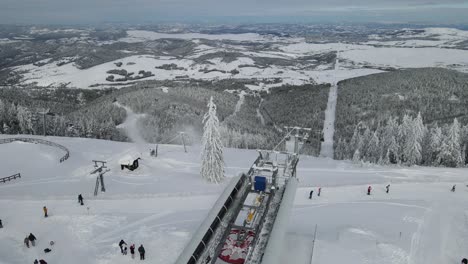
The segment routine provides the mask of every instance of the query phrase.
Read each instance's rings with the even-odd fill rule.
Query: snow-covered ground
[[[70,159],[63,163],[58,161],[63,154],[60,150],[41,145],[16,142],[0,146],[1,167],[0,172],[1,177],[21,172],[22,178],[0,185],[0,218],[3,222],[4,228],[0,230],[0,264],[17,264],[32,263],[35,258],[43,258],[50,263],[88,263],[131,263],[130,256],[122,257],[116,245],[123,238],[127,243],[143,244],[147,251],[147,257],[154,263],[172,263],[225,186],[204,183],[199,176],[199,147],[189,148],[189,153],[184,153],[182,146],[160,145],[157,158],[150,157],[148,151],[151,146],[147,144],[148,152],[142,154],[139,168],[133,172],[120,170],[119,160],[129,153],[139,152],[138,146],[132,143],[124,143],[87,139],[53,138],[46,138],[70,148]],[[255,153],[236,150],[226,150],[226,176],[233,176],[246,170],[255,158]],[[94,169],[92,159],[107,161],[111,171],[105,174],[106,193],[99,193],[98,197],[93,196],[96,175],[89,174]],[[37,247],[28,249],[23,244],[23,239],[30,231],[38,237]],[[56,241],[49,255],[42,252],[51,240]],[[77,202],[77,196],[80,192],[84,195],[85,206],[80,206]],[[50,215],[48,219],[43,218],[42,209],[44,205],[48,207]]]
[[[334,158],[334,150],[333,145],[334,143],[334,139],[336,108],[338,93],[338,86],[337,81],[333,81],[331,85],[328,98],[327,107],[325,111],[325,116],[323,132],[323,136],[324,140],[321,144],[321,151],[320,156],[323,157]],[[335,71],[339,71],[339,54],[338,52],[337,57],[335,64]]]
[[[48,139],[68,147],[71,155],[69,160],[59,164],[58,159],[63,155],[61,151],[48,146],[18,142],[0,145],[0,175],[5,176],[20,172],[23,178],[0,185],[0,210],[4,228],[0,230],[0,264],[29,264],[36,258],[42,258],[51,263],[87,263],[91,264],[120,263],[133,263],[129,256],[121,256],[117,243],[122,238],[128,243],[143,244],[147,251],[147,259],[154,263],[173,263],[226,185],[205,184],[199,175],[199,146],[190,147],[187,154],[181,146],[161,145],[156,159],[143,152],[139,168],[133,172],[119,170],[119,158],[136,149],[136,144],[89,139],[46,137]],[[353,264],[372,263],[415,264],[458,263],[462,257],[466,257],[468,244],[468,188],[464,186],[468,179],[467,169],[387,167],[360,165],[323,158],[316,158],[303,156],[298,164],[298,175],[300,182],[285,242],[284,263],[310,263],[314,226],[318,225],[313,264],[324,264],[345,262]],[[247,170],[256,157],[256,151],[225,149],[226,175],[231,177]],[[111,171],[105,175],[106,192],[93,197],[96,175],[90,175],[93,159],[106,160]],[[23,244],[23,239],[30,231],[38,237],[37,247],[28,249]],[[322,196],[308,200],[309,191],[321,186]],[[56,241],[51,253],[42,253],[51,240]],[[41,215],[44,204],[49,208],[50,217],[46,219]],[[85,206],[78,205],[77,196],[80,192],[84,196]],[[368,185],[372,185],[374,190],[370,197],[365,194]],[[386,195],[384,186],[391,182],[390,193]],[[449,190],[453,184],[457,184],[457,190],[454,194]]]
[[[308,43],[302,38],[277,37],[253,33],[239,34],[210,34],[184,33],[170,34],[138,30],[128,31],[128,36],[116,42],[145,42],[160,39],[174,38],[190,40],[197,46],[186,57],[158,56],[147,54],[133,55],[86,69],[80,69],[75,66],[72,58],[62,65],[44,60],[45,65],[39,66],[29,64],[15,67],[14,70],[23,75],[22,84],[36,83],[41,86],[61,86],[87,88],[97,85],[102,87],[115,86],[116,82],[107,81],[109,70],[122,69],[135,74],[142,70],[151,71],[153,75],[140,80],[206,79],[210,80],[236,78],[242,79],[246,78],[267,79],[282,78],[281,82],[272,84],[248,86],[253,90],[268,89],[286,84],[299,85],[312,82],[329,83],[355,77],[376,73],[382,71],[373,68],[389,68],[442,67],[468,72],[468,50],[453,45],[468,40],[468,31],[450,29],[430,28],[418,33],[409,31],[388,39],[383,36],[371,36],[369,40],[358,43]],[[342,59],[342,68],[336,71],[330,68],[328,63],[321,63],[314,59],[298,62],[306,56],[323,55],[331,52],[339,52]],[[271,47],[264,50],[249,50],[249,42],[271,43]],[[220,54],[237,53],[233,61],[226,62]],[[177,64],[178,70],[168,70],[157,68],[165,64]],[[260,60],[268,59],[273,61],[267,65],[257,65],[255,58]],[[196,61],[201,56],[219,53],[206,61]],[[218,42],[209,44],[201,43],[200,38]],[[285,65],[280,60],[285,60],[293,62]],[[125,81],[118,84],[127,84],[134,81]],[[115,66],[119,62],[123,63],[121,67]],[[233,70],[239,70],[235,75]],[[278,64],[273,62],[279,60]],[[121,77],[115,75],[116,79]]]

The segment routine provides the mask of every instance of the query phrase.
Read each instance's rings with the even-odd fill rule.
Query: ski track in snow
[[[235,110],[233,114],[233,116],[234,116],[240,111],[245,99],[245,93],[246,95],[245,91],[241,91],[239,94],[239,99],[237,103],[236,102]]]
[[[334,150],[333,146],[334,142],[334,134],[335,128],[334,126],[335,122],[336,108],[338,92],[337,82],[335,81],[330,88],[325,116],[323,132],[323,136],[324,140],[321,145],[321,151],[320,156],[323,157],[334,158]],[[339,60],[338,58],[339,54],[338,52],[337,57],[335,64],[335,71],[339,70]]]
[[[256,111],[257,115],[257,116],[260,120],[262,125],[265,125],[265,120],[260,110],[261,108],[261,106],[263,102],[263,98],[262,97],[258,107]]]

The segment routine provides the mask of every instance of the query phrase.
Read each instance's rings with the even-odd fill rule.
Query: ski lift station
[[[230,183],[217,201],[205,220],[200,226],[178,259],[176,264],[242,264],[246,263],[253,264],[267,263],[272,264],[279,263],[283,245],[285,229],[294,200],[298,181],[296,177],[296,167],[298,163],[300,149],[309,136],[310,129],[294,127],[286,129],[290,132],[278,145],[276,149],[281,146],[285,151],[272,151],[258,150],[259,155],[248,172],[232,179]]]

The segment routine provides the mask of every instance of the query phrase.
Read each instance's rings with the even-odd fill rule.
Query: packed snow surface
[[[135,143],[123,143],[92,139],[47,137],[47,139],[63,145],[70,149],[70,159],[60,164],[61,151],[48,146],[18,142],[0,145],[0,175],[5,176],[21,172],[22,178],[0,185],[0,207],[4,228],[0,230],[0,264],[18,264],[31,263],[37,258],[42,258],[51,263],[87,264],[133,263],[129,255],[122,256],[117,244],[122,238],[128,243],[143,244],[147,252],[147,262],[172,264],[227,184],[216,185],[203,182],[200,176],[199,146],[190,147],[187,154],[180,145],[160,145],[158,158],[153,158],[144,152],[138,169],[132,172],[120,170],[118,159],[137,150]],[[466,255],[468,228],[468,189],[465,185],[468,180],[467,169],[386,167],[356,164],[328,159],[302,156],[298,166],[298,175],[300,182],[284,245],[284,263],[310,263],[313,235],[317,224],[317,233],[313,257],[313,264],[343,263],[360,264],[364,263],[423,264],[458,263]],[[226,175],[231,177],[247,170],[256,157],[256,151],[225,149]],[[92,159],[105,160],[111,171],[105,174],[106,192],[93,196],[96,176],[88,174],[94,169]],[[26,249],[22,239],[31,232],[38,238],[36,247]],[[42,208],[45,204],[49,209],[50,217],[43,218]],[[49,254],[43,252],[51,240],[55,242]],[[77,204],[77,197],[82,192],[85,206]],[[372,196],[365,195],[368,184],[373,186]],[[308,196],[311,189],[315,190],[313,199],[309,201]],[[385,193],[385,185],[391,184],[389,194]],[[321,197],[316,196],[318,187],[322,187]],[[457,187],[456,192],[449,192],[454,183]]]

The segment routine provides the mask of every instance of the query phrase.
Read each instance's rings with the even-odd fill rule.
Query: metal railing
[[[14,137],[15,138],[10,138],[0,139],[0,144],[4,144],[11,143],[17,141],[19,141],[29,143],[36,143],[50,146],[58,148],[64,151],[65,151],[65,155],[60,158],[60,163],[64,162],[65,161],[70,157],[70,153],[68,149],[65,147],[59,144],[49,141],[41,139],[36,138],[32,138]]]
[[[21,178],[21,174],[20,173],[16,173],[16,174],[6,177],[0,178],[0,182],[5,183],[6,181],[10,181],[15,179],[17,178]]]

